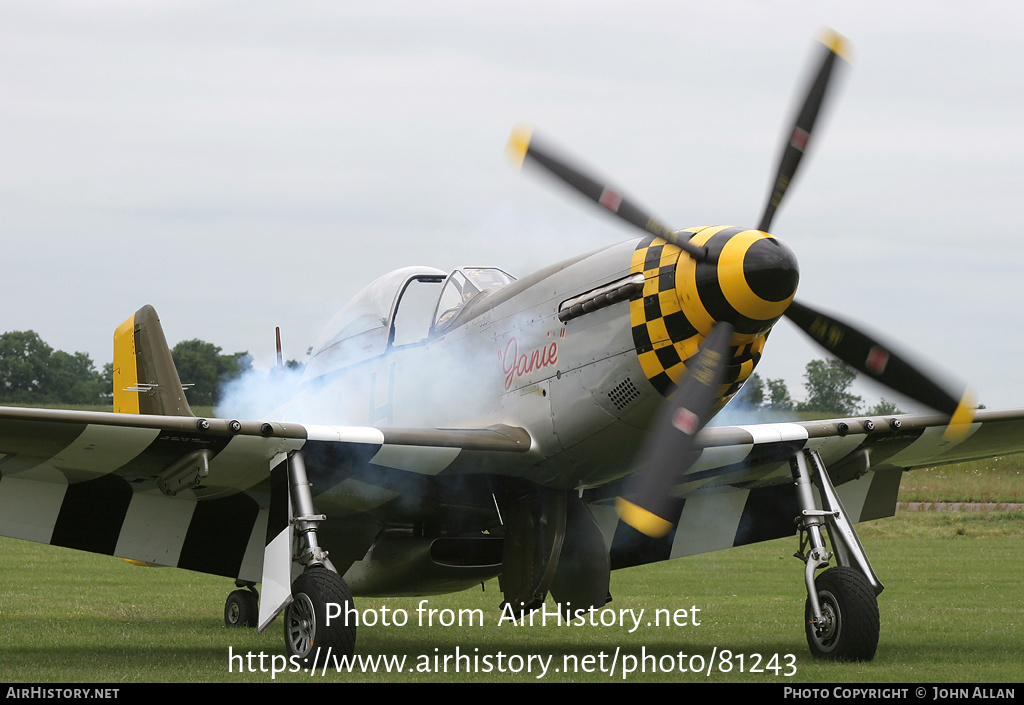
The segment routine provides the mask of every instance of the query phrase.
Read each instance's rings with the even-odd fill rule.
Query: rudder
[[[148,303],[118,327],[114,334],[113,384],[113,412],[153,415],[194,416],[189,406],[155,309]]]

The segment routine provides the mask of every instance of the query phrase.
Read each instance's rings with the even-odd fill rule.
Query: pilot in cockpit
[[[457,302],[438,317],[435,327],[436,330],[442,330],[447,327],[466,303],[481,291],[468,279],[460,282],[453,278],[450,284],[457,288],[459,294],[459,298]]]
[[[449,277],[441,294],[437,308],[438,313],[433,327],[435,332],[443,331],[451,324],[469,301],[486,291],[502,287],[515,279],[499,269],[488,267],[467,267],[453,271]]]

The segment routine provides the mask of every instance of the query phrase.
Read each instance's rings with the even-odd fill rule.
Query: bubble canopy
[[[462,267],[448,274],[441,270],[421,266],[402,268],[381,276],[358,293],[335,315],[314,344],[303,379],[312,379],[383,354],[390,345],[396,347],[424,342],[432,335],[451,327],[467,302],[482,293],[500,288],[515,279],[501,270],[489,267]]]

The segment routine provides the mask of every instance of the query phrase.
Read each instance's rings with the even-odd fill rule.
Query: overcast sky
[[[36,330],[53,348],[88,352],[98,366],[110,360],[112,330],[145,302],[157,307],[170,342],[198,337],[270,365],[279,324],[288,357],[300,358],[341,304],[375,277],[400,266],[498,265],[516,275],[635,234],[536,174],[517,172],[503,155],[510,128],[524,120],[674,226],[757,223],[797,95],[818,52],[814,39],[824,25],[849,37],[855,52],[799,176],[773,223],[773,232],[793,248],[801,264],[799,299],[866,324],[975,388],[988,407],[1024,405],[1022,280],[1024,199],[1024,74],[1020,49],[1024,8],[1009,2],[649,2],[366,2],[4,1],[0,16],[0,330]],[[797,397],[806,361],[823,355],[784,320],[772,334],[759,371],[764,377],[784,377]]]

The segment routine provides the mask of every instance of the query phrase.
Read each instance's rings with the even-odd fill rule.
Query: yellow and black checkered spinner
[[[645,375],[660,393],[667,396],[682,377],[704,338],[719,320],[733,321],[736,329],[733,339],[734,352],[726,371],[719,408],[733,396],[751,374],[760,357],[769,330],[790,303],[792,296],[780,301],[769,301],[756,294],[743,274],[743,260],[755,243],[774,239],[764,232],[724,226],[691,229],[691,243],[707,247],[710,256],[706,262],[698,262],[658,236],[641,239],[633,255],[630,272],[644,274],[644,289],[630,303],[631,327],[638,358]]]

